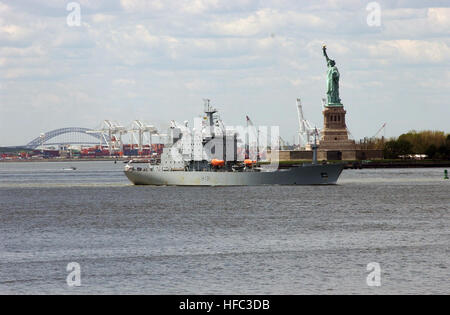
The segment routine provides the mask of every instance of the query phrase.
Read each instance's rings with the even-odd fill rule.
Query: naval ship
[[[242,142],[237,131],[226,128],[218,116],[216,109],[212,108],[208,100],[205,104],[204,115],[201,119],[201,123],[190,130],[186,121],[183,125],[172,120],[168,135],[168,143],[164,148],[159,162],[149,163],[141,167],[137,167],[130,163],[125,166],[125,174],[130,181],[136,185],[181,186],[239,186],[262,185],[321,185],[336,184],[344,166],[343,164],[317,164],[317,145],[313,145],[313,163],[307,163],[286,169],[280,169],[271,165],[262,165],[259,160],[261,154],[256,152],[256,159],[249,159],[249,142],[246,138],[245,154],[238,154],[238,142]]]

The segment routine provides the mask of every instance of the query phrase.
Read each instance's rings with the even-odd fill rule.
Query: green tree
[[[433,144],[429,146],[425,152],[425,153],[428,157],[428,158],[432,159],[436,157],[435,156],[438,150],[436,146]]]
[[[437,152],[436,157],[440,159],[450,159],[450,150],[448,146],[446,145],[441,145],[437,150]]]
[[[411,154],[412,152],[413,147],[411,143],[409,141],[405,140],[397,139],[399,140],[391,140],[385,143],[384,150],[384,157],[387,158],[392,159],[396,159],[401,155]]]
[[[431,131],[427,130],[418,132],[413,130],[401,135],[397,140],[404,140],[410,142],[412,145],[412,153],[419,154],[424,154],[429,147],[433,145],[438,148],[446,143],[446,137],[444,132],[440,131]]]

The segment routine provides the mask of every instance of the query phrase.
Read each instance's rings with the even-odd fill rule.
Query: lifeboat
[[[211,161],[211,165],[216,167],[223,166],[225,165],[225,161],[223,160],[214,159]]]
[[[244,162],[245,165],[249,165],[256,164],[256,161],[253,161],[249,159],[245,159]]]

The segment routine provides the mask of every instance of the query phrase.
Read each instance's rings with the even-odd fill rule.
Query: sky
[[[191,120],[202,112],[204,98],[209,98],[227,125],[244,125],[247,114],[256,125],[280,126],[280,135],[291,144],[299,127],[295,99],[301,97],[306,118],[320,128],[323,124],[321,101],[326,92],[326,63],[322,53],[322,45],[326,43],[328,55],[335,60],[340,73],[340,94],[347,113],[347,125],[354,139],[373,136],[383,124],[387,123],[384,133],[388,138],[412,130],[440,130],[450,133],[450,1],[394,0],[390,1],[334,0],[301,1],[297,0],[88,0],[68,1],[56,0],[0,0],[0,145],[23,145],[44,132],[63,127],[99,127],[104,119],[115,120],[126,126],[136,119],[143,120],[164,129],[170,120]],[[80,24],[76,23],[77,9],[67,5],[71,2],[79,5]]]

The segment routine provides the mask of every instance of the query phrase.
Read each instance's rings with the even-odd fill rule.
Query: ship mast
[[[248,155],[249,156],[245,158],[250,158],[250,151],[249,134],[250,130],[249,126],[255,128],[253,123],[249,117],[247,115],[246,117],[247,124],[246,143],[246,155]],[[258,163],[260,159],[259,148],[259,129],[257,129],[255,133],[256,137],[256,147],[257,145],[256,151],[257,149],[256,156],[256,160]]]
[[[204,111],[209,121],[209,126],[211,137],[212,138],[214,138],[215,135],[214,130],[214,121],[213,116],[217,111],[217,109],[213,108],[210,104],[210,99],[203,99],[204,101]]]

